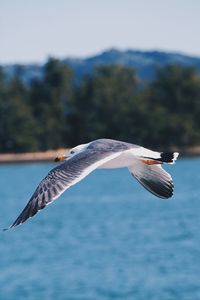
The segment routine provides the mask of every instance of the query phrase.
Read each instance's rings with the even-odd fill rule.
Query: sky
[[[195,56],[200,56],[200,0],[194,0],[187,1],[181,0],[138,0],[46,0],[0,0],[0,64],[11,63],[31,63],[44,62],[50,55],[58,58],[73,57],[85,57],[96,54],[109,48],[147,50],[159,50],[183,53]]]

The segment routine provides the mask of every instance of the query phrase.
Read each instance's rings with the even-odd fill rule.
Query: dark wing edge
[[[43,209],[62,194],[65,191],[64,184],[62,186],[61,183],[62,182],[56,183],[55,179],[52,183],[49,179],[50,172],[45,179],[43,179],[35,191],[33,195],[21,213],[11,226],[8,226],[10,227],[2,229],[5,231],[11,228],[21,224],[25,222],[27,219],[32,217],[37,213]]]
[[[129,170],[133,177],[137,179],[140,184],[142,184],[143,187],[156,196],[163,199],[167,199],[173,196],[174,189],[174,185],[171,176],[159,165],[148,165],[141,162],[129,168]]]
[[[112,159],[120,155],[121,152],[115,152],[115,153],[107,151],[104,152],[92,151],[87,150],[81,153],[80,153],[68,160],[64,163],[51,170],[45,178],[41,182],[37,188],[29,201],[21,213],[15,221],[8,228],[4,228],[3,231],[5,231],[9,229],[17,226],[23,223],[28,219],[34,216],[38,212],[43,209],[49,204],[53,201],[57,199],[64,191],[73,185],[80,181],[99,166]]]

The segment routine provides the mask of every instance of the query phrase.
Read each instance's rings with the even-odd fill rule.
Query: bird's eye
[[[73,154],[76,152],[72,150],[70,153]]]

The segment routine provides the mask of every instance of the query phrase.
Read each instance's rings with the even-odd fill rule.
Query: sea
[[[175,187],[174,196],[168,200],[159,199],[148,192],[131,176],[127,169],[103,170],[97,170],[82,181],[65,192],[60,198],[22,225],[4,232],[0,232],[0,300],[133,300],[200,300],[200,158],[180,158],[174,165],[165,166],[173,177]],[[15,220],[26,204],[40,181],[55,165],[51,163],[30,163],[0,165],[0,228],[7,227]]]

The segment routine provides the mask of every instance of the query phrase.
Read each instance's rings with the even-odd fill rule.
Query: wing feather
[[[151,165],[141,162],[143,161],[138,161],[138,162],[133,165],[133,166],[129,167],[129,170],[134,177],[150,192],[158,197],[166,199],[172,197],[174,187],[171,175],[164,170],[161,166],[156,164]]]
[[[112,159],[120,155],[121,151],[98,151],[87,149],[68,160],[64,163],[51,170],[45,178],[44,178],[36,189],[30,200],[27,204],[24,209],[18,217],[14,222],[9,228],[11,228],[23,223],[29,218],[34,216],[38,212],[43,209],[53,201],[59,197],[65,190],[69,188],[73,185],[80,181],[99,166]]]

